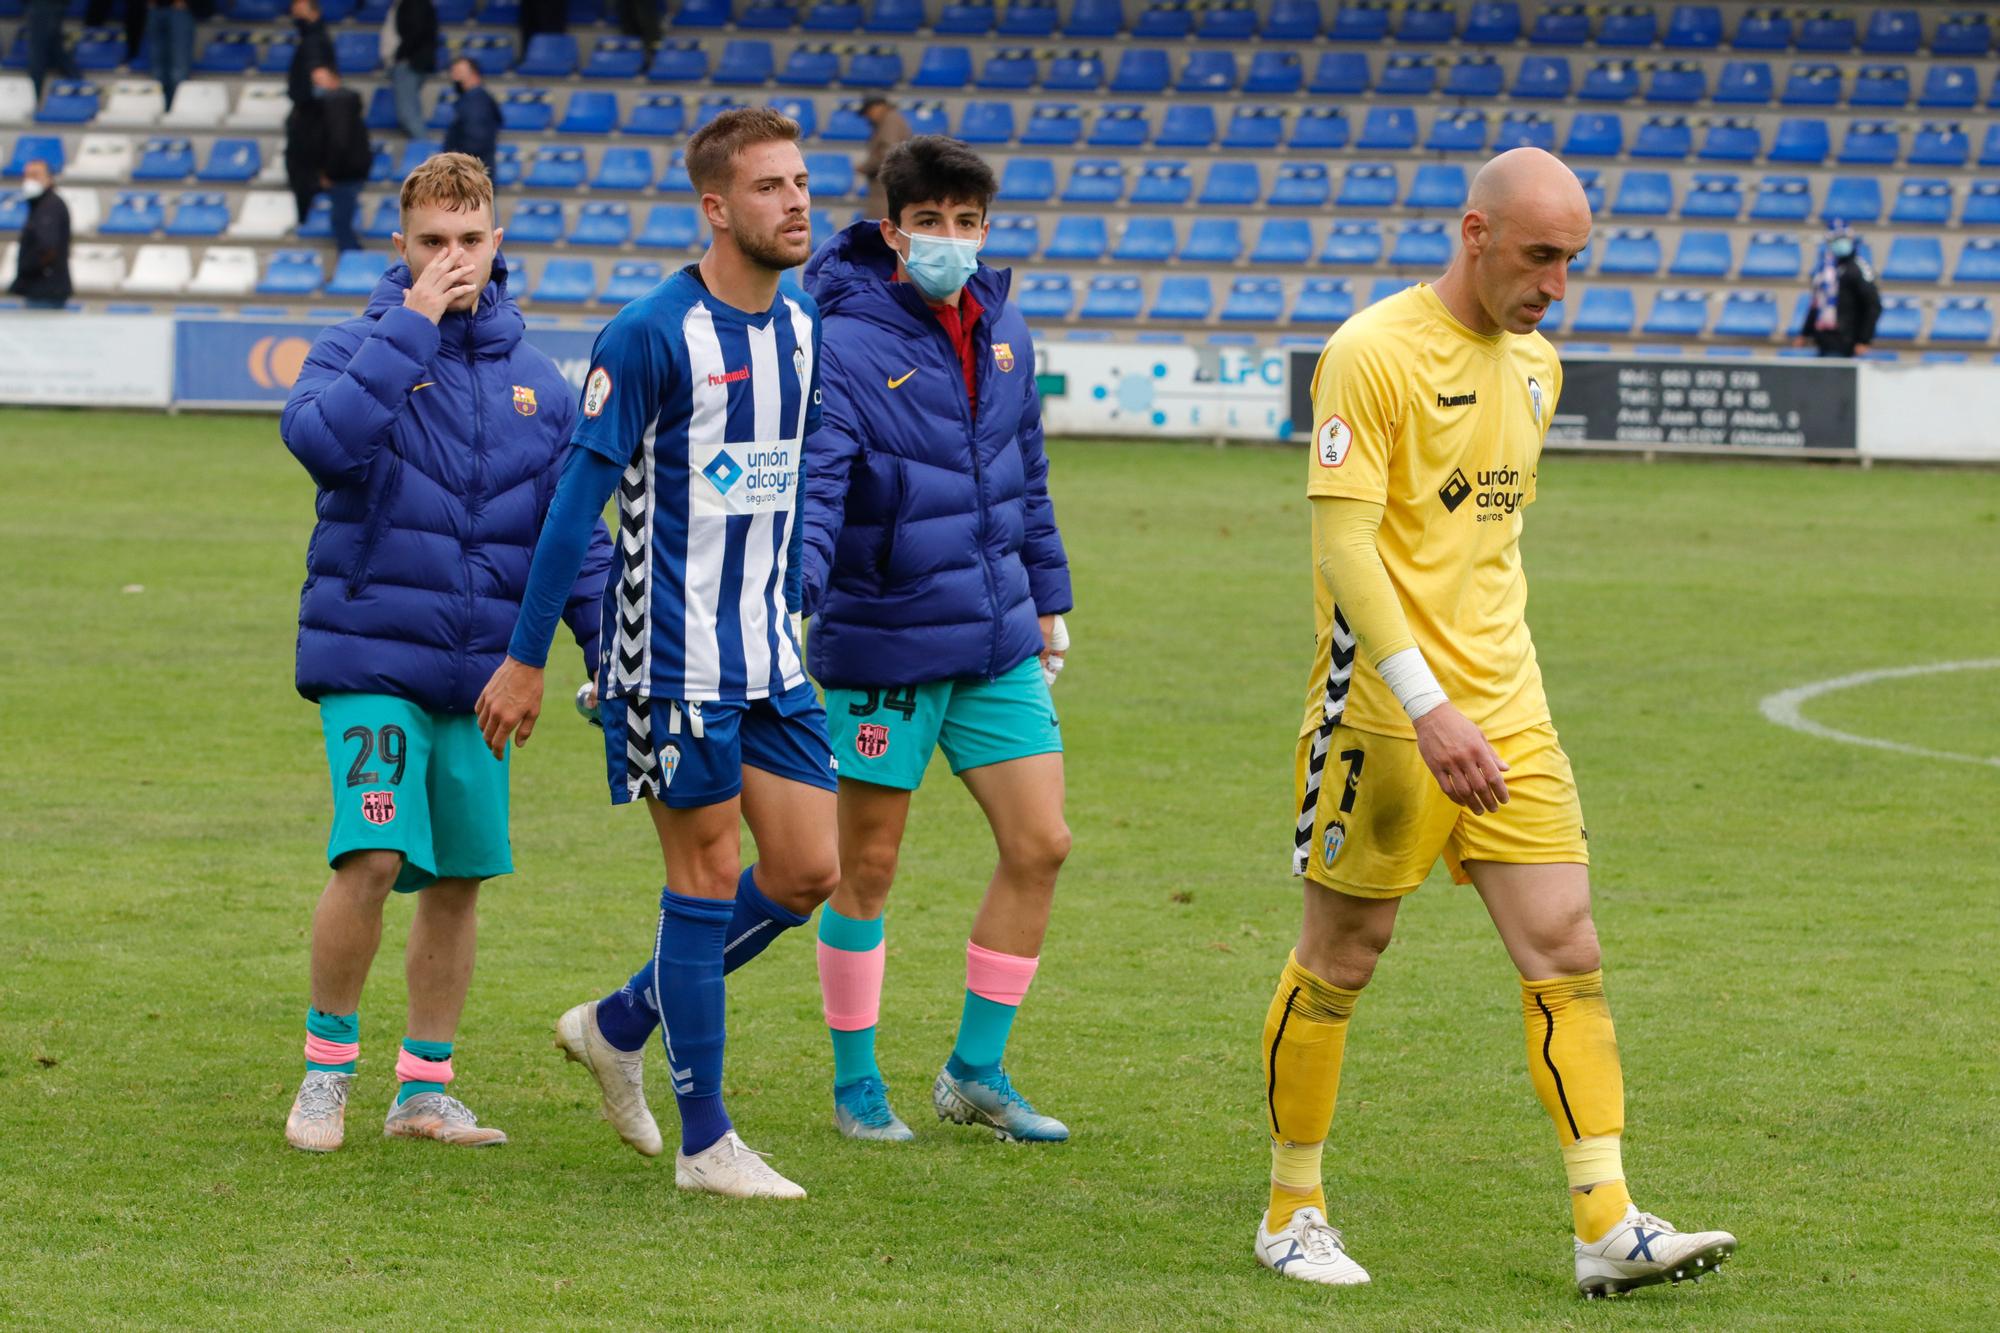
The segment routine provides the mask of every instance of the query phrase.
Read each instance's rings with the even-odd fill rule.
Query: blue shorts
[[[674,809],[690,809],[726,802],[741,793],[743,768],[749,767],[829,791],[837,790],[837,769],[827,737],[825,713],[811,684],[803,683],[787,693],[762,700],[691,702],[613,698],[598,706],[605,735],[608,778],[613,804],[625,804],[650,795]]]
[[[952,773],[1063,750],[1059,720],[1037,656],[990,680],[974,677],[874,690],[829,689],[826,695],[834,744],[846,762],[843,777],[901,790],[917,789],[936,749],[942,748]]]
[[[322,697],[320,705],[335,813],[326,855],[331,866],[353,851],[377,850],[399,851],[405,859],[395,887],[400,893],[419,890],[438,878],[482,879],[513,872],[509,839],[508,760],[493,758],[473,715],[429,713],[405,698],[375,694],[339,694]]]

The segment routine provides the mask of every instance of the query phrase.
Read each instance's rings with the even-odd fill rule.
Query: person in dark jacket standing
[[[294,52],[287,73],[287,87],[292,109],[286,121],[285,162],[289,187],[294,196],[298,220],[303,223],[321,186],[319,111],[311,73],[318,68],[336,68],[337,62],[333,41],[323,22],[318,0],[293,0],[290,11],[296,31]]]
[[[1794,341],[1796,346],[1806,346],[1809,338],[1821,357],[1851,357],[1869,351],[1882,307],[1873,267],[1857,253],[1858,237],[1841,219],[1830,220],[1804,319]]]
[[[343,87],[335,69],[323,67],[312,72],[316,97],[315,133],[319,183],[329,196],[331,227],[337,249],[342,252],[362,248],[353,225],[359,197],[372,166],[373,155],[359,95]]]
[[[452,1045],[473,967],[479,883],[510,871],[507,758],[489,752],[471,709],[504,653],[526,588],[530,559],[568,448],[575,396],[555,364],[523,340],[525,322],[507,288],[490,182],[473,159],[444,153],[421,165],[401,186],[400,264],[384,275],[362,317],[334,326],[315,341],[281,416],[282,438],[319,486],[299,615],[296,688],[320,707],[335,810],[327,857],[334,871],[314,913],[305,1077],[286,1125],[287,1141],[306,1151],[332,1151],[343,1142],[345,1104],[359,1046],[358,1005],[391,891],[419,892],[406,955],[409,1033],[395,1062],[400,1087],[385,1132],[472,1146],[506,1141],[449,1094]],[[609,540],[600,522],[562,612],[594,673]]]
[[[162,86],[165,109],[171,109],[176,90],[191,74],[196,17],[187,0],[150,0],[146,32],[153,72]]]
[[[36,99],[41,98],[48,75],[52,72],[62,78],[74,80],[80,77],[79,69],[64,38],[63,25],[67,10],[67,0],[27,0],[27,45],[28,67]]]
[[[931,1093],[941,1118],[989,1127],[1008,1140],[1059,1143],[1069,1132],[1015,1091],[1001,1063],[1013,1019],[1037,967],[1058,873],[1068,853],[1061,732],[1049,691],[1069,643],[1061,615],[1073,606],[1068,564],[1050,500],[1032,338],[1009,293],[1011,274],[978,264],[997,181],[988,165],[960,141],[922,135],[889,152],[881,168],[887,216],[854,224],[817,252],[804,279],[824,318],[824,419],[808,443],[800,610],[812,618],[808,666],[823,688],[839,773],[840,885],[820,917],[820,975],[835,1057],[835,1125],[850,1138],[902,1140],[912,1135],[890,1108],[873,1047],[883,973],[883,916],[913,792],[938,747],[985,812],[1000,854],[967,944],[966,991],[957,1042]]]
[[[391,71],[397,121],[404,134],[412,140],[421,137],[425,128],[421,99],[422,82],[437,71],[439,24],[434,0],[397,0],[394,19],[398,42]]]
[[[66,203],[55,192],[48,163],[37,159],[25,164],[22,194],[28,201],[28,211],[20,236],[17,272],[9,290],[33,308],[63,309],[72,293],[69,269],[70,219]]]
[[[477,66],[466,57],[460,57],[451,64],[451,76],[459,94],[452,123],[447,130],[444,141],[445,151],[469,154],[483,163],[490,178],[495,172],[501,115],[497,103],[483,87],[483,79]]]

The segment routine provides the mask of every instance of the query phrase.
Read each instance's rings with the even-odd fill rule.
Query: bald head
[[[1564,299],[1569,264],[1588,245],[1592,219],[1586,194],[1573,172],[1556,157],[1538,148],[1517,148],[1491,159],[1474,177],[1461,223],[1460,245],[1446,274],[1436,284],[1437,293],[1458,321],[1480,334],[1532,333],[1551,304]]]
[[[1492,158],[1475,174],[1467,200],[1467,210],[1484,213],[1495,228],[1517,221],[1545,218],[1588,229],[1590,217],[1589,202],[1577,177],[1561,160],[1541,148],[1518,147]]]

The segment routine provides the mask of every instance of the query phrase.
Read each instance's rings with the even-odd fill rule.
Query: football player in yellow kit
[[[1735,1250],[1727,1232],[1683,1233],[1631,1204],[1620,1159],[1623,1086],[1590,905],[1586,835],[1571,769],[1553,728],[1525,615],[1526,585],[1519,545],[1523,508],[1534,500],[1540,451],[1562,387],[1562,366],[1536,324],[1565,291],[1567,265],[1588,245],[1592,219],[1582,186],[1560,160],[1538,149],[1515,149],[1488,162],[1473,181],[1454,262],[1434,285],[1419,285],[1366,309],[1330,338],[1313,379],[1315,426],[1310,464],[1317,652],[1298,749],[1294,872],[1305,877],[1303,927],[1269,1008],[1262,1041],[1273,1164],[1269,1203],[1256,1239],[1258,1260],[1285,1276],[1339,1286],[1369,1281],[1328,1222],[1319,1160],[1332,1120],[1348,1020],[1392,932],[1399,899],[1419,886],[1442,854],[1455,881],[1476,886],[1520,975],[1531,1083],[1555,1124],[1570,1185],[1578,1288],[1588,1297],[1704,1274]]]

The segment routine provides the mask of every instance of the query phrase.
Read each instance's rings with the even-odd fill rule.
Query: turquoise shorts
[[[430,713],[403,698],[371,694],[345,694],[322,697],[320,706],[335,809],[327,854],[330,866],[350,852],[387,849],[401,853],[405,860],[395,888],[399,892],[417,891],[439,878],[481,879],[513,872],[508,829],[508,759],[494,759],[472,715]]]
[[[1030,658],[995,679],[964,678],[875,690],[830,689],[825,693],[828,725],[841,777],[903,790],[916,790],[935,750],[941,746],[953,773],[1035,755],[1063,752],[1059,721],[1038,658]]]

